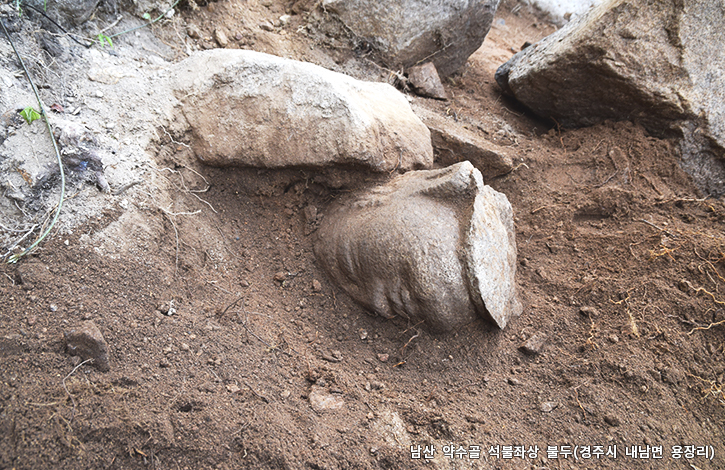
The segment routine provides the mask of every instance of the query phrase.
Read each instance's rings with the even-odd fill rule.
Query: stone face
[[[490,319],[503,329],[511,315],[519,315],[521,308],[516,295],[515,281],[516,249],[511,206],[505,196],[484,185],[480,173],[467,161],[443,169],[410,172],[340,203],[326,214],[319,228],[314,250],[318,260],[332,280],[336,282],[353,298],[367,308],[386,318],[402,316],[414,321],[424,320],[432,330],[444,332],[463,326],[482,316]]]
[[[66,347],[67,353],[74,356],[78,356],[83,360],[92,359],[92,364],[101,371],[105,372],[110,370],[108,351],[108,346],[99,329],[93,321],[86,321],[79,327],[72,329],[65,333]]]
[[[673,131],[680,134],[683,164],[703,190],[715,195],[725,195],[725,40],[720,32],[725,21],[725,10],[716,2],[701,0],[632,1],[608,0],[577,17],[560,30],[518,53],[497,71],[496,79],[500,86],[538,114],[555,119],[564,126],[585,126],[608,120],[637,120],[650,132],[658,136]]]
[[[436,162],[445,165],[449,165],[467,160],[471,162],[482,174],[485,179],[505,174],[513,170],[513,161],[508,149],[485,140],[476,133],[448,119],[422,107],[416,106],[414,111],[428,127],[431,133],[432,144],[436,155]]]
[[[364,168],[379,172],[426,168],[433,164],[433,153],[428,129],[413,113],[403,94],[386,84],[360,81],[312,64],[290,60],[252,51],[234,50],[213,50],[199,53],[175,66],[172,75],[173,87],[182,104],[182,110],[193,131],[193,148],[198,158],[209,164],[221,166],[245,166],[275,168],[298,166],[314,167],[345,166]]]
[[[403,67],[408,68],[422,62],[432,61],[442,77],[450,76],[463,65],[471,54],[479,48],[490,28],[499,0],[395,0],[382,2],[377,0],[323,0],[323,6],[326,12],[335,14],[349,31],[372,45],[381,56],[383,62],[392,68]]]

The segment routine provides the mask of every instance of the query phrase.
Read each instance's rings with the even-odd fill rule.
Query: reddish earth
[[[445,83],[450,101],[415,100],[501,145],[510,146],[517,158],[515,171],[486,183],[506,194],[514,207],[519,256],[518,285],[525,308],[502,332],[482,321],[449,336],[432,336],[423,326],[371,317],[324,276],[311,253],[315,227],[307,222],[304,209],[313,206],[321,212],[339,192],[316,182],[313,171],[220,170],[199,165],[185,147],[162,139],[156,147],[158,166],[177,170],[167,176],[180,189],[172,195],[191,215],[171,215],[150,203],[144,207],[146,236],[122,258],[99,255],[82,236],[105,228],[121,215],[113,212],[67,235],[57,234],[29,259],[0,269],[0,468],[158,469],[234,468],[725,468],[725,309],[725,205],[702,196],[678,165],[676,147],[627,121],[571,131],[550,126],[501,96],[493,79],[494,70],[525,42],[540,39],[554,28],[518,3],[509,1],[500,8],[497,25],[463,70]],[[184,12],[155,32],[183,55],[184,48],[212,47],[213,30],[225,27],[232,47],[245,47],[333,65],[361,59],[332,41],[299,29],[307,14],[297,6],[289,27],[269,32],[256,28],[261,19],[274,20],[291,9],[288,4],[222,1]],[[65,354],[63,333],[88,318],[98,325],[110,347],[111,370],[104,373]],[[519,347],[532,337],[546,338],[538,354],[528,354]],[[416,446],[436,446],[435,459],[413,459]],[[446,444],[468,453],[480,446],[481,455],[444,456]],[[192,40],[184,34],[189,24],[196,25],[203,38]],[[632,446],[651,453],[632,457]],[[617,456],[595,454],[616,448]],[[163,315],[173,300],[174,315]]]

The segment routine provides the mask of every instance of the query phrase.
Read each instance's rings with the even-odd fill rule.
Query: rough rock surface
[[[110,370],[108,351],[108,346],[101,332],[97,326],[93,321],[86,321],[77,328],[72,329],[65,333],[66,347],[67,352],[74,356],[78,356],[83,360],[92,359],[92,364],[101,371],[106,371]]]
[[[251,51],[235,50],[216,50],[199,53],[175,66],[175,91],[183,104],[182,110],[193,131],[193,147],[196,154],[205,163],[221,166],[244,166],[277,168],[295,166],[319,167],[331,165],[364,167],[377,172],[426,168],[433,164],[433,154],[429,131],[412,111],[403,94],[386,84],[360,81],[315,65]]]
[[[638,121],[656,136],[673,131],[683,136],[681,147],[684,168],[690,172],[703,190],[715,195],[725,194],[725,48],[720,30],[725,20],[725,11],[720,4],[703,0],[666,1],[662,2],[607,0],[538,43],[521,51],[498,69],[496,79],[500,86],[538,114],[555,119],[564,126],[586,126],[609,119]]]
[[[368,42],[379,52],[384,63],[391,67],[410,67],[424,61],[432,61],[443,78],[456,72],[481,45],[490,28],[499,0],[398,0],[383,2],[375,0],[323,0],[325,11],[336,14],[349,31]]]
[[[25,0],[21,8],[29,5],[42,11],[62,25],[80,25],[89,19],[102,0]]]
[[[520,313],[515,287],[516,249],[512,209],[506,197],[483,184],[480,172],[467,161],[443,169],[409,172],[340,204],[324,217],[314,249],[317,258],[330,277],[363,306],[386,318],[399,315],[414,321],[425,320],[434,331],[450,331],[473,321],[481,315],[488,317],[501,328],[505,327],[510,316]]]
[[[131,11],[139,17],[143,17],[143,15],[148,14],[154,18],[158,15],[165,13],[168,15],[173,15],[173,10],[168,10],[175,4],[174,0],[133,0],[123,8]],[[114,0],[118,3],[124,0]]]
[[[445,165],[450,165],[461,161],[468,160],[482,173],[484,180],[508,173],[513,169],[513,160],[507,149],[484,139],[475,132],[467,129],[460,124],[451,123],[448,119],[420,106],[414,106],[414,111],[428,127],[431,133],[432,144],[434,148],[436,162]]]

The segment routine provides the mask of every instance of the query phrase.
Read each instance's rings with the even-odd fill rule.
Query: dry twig
[[[66,385],[66,380],[72,376],[79,368],[89,362],[92,362],[94,359],[90,358],[80,363],[63,379],[62,384],[65,391],[71,399],[73,407],[70,421],[68,423],[69,431],[72,431],[71,427],[75,414],[76,408],[76,404],[75,400],[73,396],[68,389]]]

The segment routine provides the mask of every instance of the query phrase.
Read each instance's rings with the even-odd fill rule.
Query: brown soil
[[[515,171],[486,183],[506,194],[514,207],[519,255],[518,286],[526,309],[501,332],[483,321],[450,336],[432,336],[421,326],[375,318],[356,305],[320,272],[311,250],[315,227],[305,219],[305,207],[323,208],[339,193],[315,181],[314,171],[219,170],[199,165],[185,147],[166,140],[158,143],[158,165],[177,170],[167,176],[179,189],[173,194],[189,215],[174,215],[148,203],[136,248],[120,259],[101,255],[83,240],[119,219],[114,211],[66,236],[57,235],[21,264],[0,269],[0,468],[157,468],[161,469],[234,468],[725,468],[725,398],[723,394],[725,343],[725,207],[721,201],[705,200],[678,166],[675,146],[630,123],[608,123],[576,131],[553,128],[501,96],[493,80],[493,71],[526,41],[536,41],[554,28],[512,0],[499,8],[498,23],[461,73],[447,82],[448,103],[415,99],[501,145],[510,145],[519,157]],[[214,29],[226,28],[231,47],[245,47],[334,66],[358,60],[360,71],[371,65],[322,34],[302,30],[307,13],[294,14],[289,26],[267,33],[255,25],[284,15],[286,4],[251,0],[208,3],[156,31],[178,50],[212,46]],[[63,332],[89,318],[100,327],[110,347],[111,371],[104,373],[65,354]],[[444,445],[466,448],[481,446],[481,459],[445,457]],[[662,446],[662,459],[630,457],[630,446]],[[578,446],[579,459],[547,456],[547,446]],[[617,456],[582,458],[582,446],[603,446],[604,451],[617,445]],[[673,458],[671,446],[692,446],[715,455]],[[435,460],[412,459],[411,446],[436,445]],[[519,346],[534,336],[547,338],[539,354],[527,355]],[[340,409],[313,411],[309,395],[328,397]],[[491,446],[515,446],[513,458],[489,455]],[[195,41],[184,36],[188,24],[196,24],[203,36]],[[158,308],[173,301],[176,314],[165,316]],[[534,459],[527,452],[534,445],[540,450]]]

